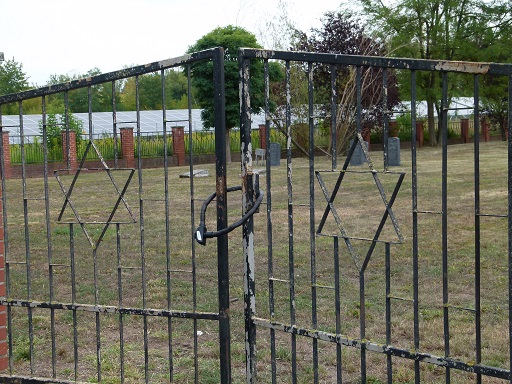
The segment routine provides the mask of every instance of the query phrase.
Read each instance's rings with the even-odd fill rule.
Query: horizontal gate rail
[[[434,60],[416,59],[393,58],[366,56],[334,54],[302,52],[263,50],[244,48],[240,50],[243,58],[250,59],[279,60],[302,62],[308,62],[322,64],[345,65],[366,67],[375,67],[408,70],[446,72],[454,72],[481,75],[508,75],[512,74],[512,69],[509,64],[476,62]]]
[[[13,94],[0,95],[0,105],[13,102],[25,100],[38,97],[51,95],[95,85],[101,84],[113,81],[150,73],[170,68],[173,68],[202,61],[207,60],[212,58],[212,50],[207,50],[164,60],[107,73],[79,79],[54,85],[42,87]]]
[[[509,379],[509,371],[489,366],[479,365],[432,355],[425,353],[417,353],[390,345],[383,345],[361,340],[348,338],[343,336],[316,330],[300,328],[295,325],[285,324],[274,322],[270,322],[266,319],[253,317],[254,324],[260,327],[315,339],[342,345],[359,349],[365,349],[369,351],[421,362],[428,363],[447,368],[452,368],[472,373],[485,375],[502,379]]]
[[[109,306],[101,305],[61,303],[43,302],[16,300],[0,300],[0,305],[4,305],[13,307],[34,308],[64,310],[78,311],[107,314],[128,315],[135,315],[161,317],[203,320],[219,320],[219,313],[195,312],[162,310],[147,308],[136,308]]]

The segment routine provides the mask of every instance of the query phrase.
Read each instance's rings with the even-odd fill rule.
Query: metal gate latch
[[[206,239],[221,236],[229,233],[246,222],[254,213],[256,213],[264,197],[264,192],[260,189],[256,189],[255,197],[256,199],[251,209],[239,220],[223,229],[209,233],[205,224],[205,218],[206,210],[210,202],[216,197],[216,193],[212,193],[203,203],[200,214],[200,224],[195,232],[194,237],[199,244],[206,245]],[[227,192],[239,191],[242,190],[242,186],[238,186],[227,188]]]

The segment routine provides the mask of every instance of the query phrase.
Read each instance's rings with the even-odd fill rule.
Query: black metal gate
[[[490,79],[505,78],[504,108],[508,111],[508,129],[511,123],[511,65],[430,61],[244,49],[240,53],[242,92],[242,127],[248,132],[251,117],[249,83],[252,61],[264,62],[266,77],[266,166],[264,170],[266,182],[266,218],[260,215],[245,230],[246,288],[247,382],[355,382],[370,383],[395,382],[499,382],[510,379],[510,273],[511,142],[485,142],[480,136],[484,129],[480,88]],[[418,149],[417,124],[426,114],[419,105],[429,92],[437,92],[441,104],[438,121],[442,134],[440,147]],[[471,144],[451,145],[450,119],[464,110],[475,129]],[[270,126],[278,126],[287,136],[286,165],[272,167]],[[391,109],[388,102],[392,75],[410,78],[409,99]],[[406,119],[411,144],[397,153],[396,140],[388,139],[392,118]],[[382,144],[373,144],[370,152],[363,138],[374,107],[379,106]],[[270,85],[269,69],[273,61],[280,61],[286,73],[282,86]],[[348,121],[353,130],[343,154],[336,142],[342,125]],[[462,82],[474,90],[461,106],[450,95]],[[242,143],[244,174],[254,174],[249,141]],[[363,100],[370,80],[381,96],[373,106]],[[425,88],[419,79],[432,72],[439,90]],[[333,149],[319,153],[321,139]],[[304,158],[294,157],[302,142]],[[302,83],[307,92],[299,92]]]
[[[0,139],[5,275],[5,291],[0,304],[0,337],[6,325],[6,357],[7,369],[0,374],[2,382],[294,382],[510,382],[510,312],[511,166],[512,141],[482,142],[480,86],[488,76],[511,78],[510,65],[426,61],[242,49],[239,57],[241,80],[241,166],[226,164],[223,50],[216,49],[0,98],[0,125],[3,138],[7,131],[18,133],[21,162],[15,166],[20,177],[7,178],[6,143]],[[140,113],[146,108],[138,84],[143,74],[161,74],[162,105],[166,106],[164,71],[181,68],[190,79],[191,66],[200,61],[212,62],[215,108],[215,165],[200,165],[216,177],[180,178],[187,169],[191,177],[196,170],[190,102],[186,119],[171,119],[165,106],[157,123],[164,159],[152,169],[144,157]],[[416,127],[422,114],[418,103],[426,94],[417,77],[433,72],[440,83],[442,147],[418,149]],[[251,61],[258,61],[265,67],[265,168],[257,170],[252,161],[250,76]],[[474,91],[466,107],[473,125],[473,144],[450,145],[449,119],[456,110],[449,96],[453,83],[471,81]],[[87,132],[75,169],[70,148],[73,111],[68,100],[85,90],[89,107]],[[362,102],[368,78],[381,93],[380,108],[381,141],[369,151],[364,141],[370,106]],[[101,141],[94,140],[94,99],[108,90],[112,102],[111,129]],[[188,127],[188,168],[172,167],[170,125]],[[387,91],[395,74],[410,77],[410,100],[398,108],[388,108]],[[135,89],[136,118],[125,120],[115,106],[120,82],[132,81]],[[61,114],[62,144],[68,149],[63,163],[51,163],[52,142],[48,140],[50,115]],[[27,103],[40,103],[42,142],[30,141],[25,129]],[[410,148],[401,148],[388,135],[392,116],[406,116],[411,138]],[[136,166],[128,166],[118,131],[125,126],[135,130]],[[282,63],[286,80],[271,85],[269,75],[273,60]],[[7,123],[1,112],[14,103],[19,113],[15,124]],[[286,142],[286,160],[280,161],[280,150],[271,127],[276,127]],[[31,151],[38,145],[43,148],[44,167],[31,164]],[[337,143],[342,122],[351,128],[345,148]],[[241,224],[244,255],[236,237],[228,244],[228,233]],[[216,216],[205,212],[211,201],[216,200]],[[331,81],[318,87],[316,79],[321,73]],[[227,193],[241,190],[243,198],[229,198]],[[508,125],[510,129],[510,89],[508,85]]]
[[[224,54],[221,48],[193,54],[57,85],[0,97],[0,112],[13,104],[19,113],[13,125],[0,115],[0,125],[4,136],[10,131],[12,143],[2,142],[2,205],[5,246],[5,294],[0,303],[6,309],[8,366],[1,376],[1,382],[230,382],[229,285],[227,235],[219,236],[216,246],[197,249],[193,238],[202,201],[214,191],[218,213],[207,223],[221,230],[226,227],[227,209],[224,83]],[[192,177],[197,169],[193,144],[190,74],[193,65],[208,62],[212,75],[216,138],[216,166],[204,165],[210,178],[180,177],[188,169]],[[146,74],[161,77],[160,91],[162,110],[153,120],[157,131],[148,139],[141,130],[141,113],[146,107],[138,85]],[[185,118],[174,119],[166,109],[166,70],[186,71],[189,106]],[[171,127],[185,126],[189,168],[173,168]],[[69,101],[84,96],[89,108],[86,131],[72,136],[74,112]],[[120,86],[128,83],[135,88],[136,113],[130,118],[116,107]],[[41,110],[39,125],[42,137],[35,139],[27,133],[28,117],[23,110],[27,103],[39,103]],[[144,147],[152,142],[161,144],[163,161],[152,167],[144,157]],[[50,127],[62,132],[63,161],[50,162],[55,138],[50,138]],[[133,129],[135,152],[129,161],[119,133],[123,128]],[[100,116],[92,109],[98,95],[111,100],[112,112]],[[10,164],[10,157],[4,157],[6,144],[21,151],[21,164]],[[42,148],[44,165],[30,164],[34,148]],[[99,118],[110,119],[110,130],[94,134]],[[70,140],[77,139],[78,154],[75,160]],[[50,117],[58,120],[56,125],[50,125]]]

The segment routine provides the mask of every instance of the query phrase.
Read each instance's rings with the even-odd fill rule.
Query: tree
[[[112,107],[112,92],[111,83],[105,83],[92,86],[91,92],[92,102],[92,111],[99,112],[111,111]],[[88,96],[88,87],[72,90],[68,92],[68,106],[73,113],[86,113],[89,111]],[[67,82],[79,79],[85,77],[89,77],[101,74],[100,68],[93,68],[84,75],[76,74],[72,76],[68,75],[52,75],[46,85],[53,85]],[[64,105],[64,100],[61,94],[48,97],[48,111],[55,113],[63,113]],[[119,101],[118,96],[116,96],[116,101]]]
[[[183,72],[172,70],[165,71],[166,109],[180,109],[187,108],[188,104],[188,86],[187,79]],[[161,73],[153,73],[147,74],[139,77],[139,101],[141,109],[145,110],[162,109],[162,88]],[[120,97],[121,102],[119,107],[125,110],[136,110],[135,85],[135,78],[131,77],[124,82]]]
[[[388,42],[394,55],[404,57],[443,60],[480,60],[484,54],[475,43],[479,37],[490,33],[494,34],[502,28],[510,25],[511,19],[511,11],[504,0],[497,0],[491,3],[481,0],[395,0],[385,4],[380,0],[360,0],[365,14],[369,20],[368,24]],[[439,98],[439,75],[433,72],[427,73],[418,73],[418,83],[425,92],[420,96],[426,99],[430,146],[437,146],[436,130],[434,117],[434,108],[440,111]],[[459,93],[461,89],[451,88],[451,94]]]
[[[337,12],[327,12],[322,19],[322,27],[318,29],[312,29],[310,35],[298,31],[294,49],[313,52],[376,56],[383,56],[387,53],[382,41],[367,35],[361,22],[348,14]],[[361,97],[364,129],[370,129],[381,124],[382,118],[386,110],[390,110],[399,103],[397,80],[394,71],[388,71],[387,106],[383,105],[383,85],[382,70],[373,68],[362,68]],[[336,121],[337,145],[338,153],[347,147],[349,139],[355,133],[356,125],[356,69],[351,67],[343,67],[339,66],[337,72],[337,93],[338,115]],[[330,103],[331,85],[331,70],[329,66],[317,65],[314,80],[318,95],[324,95],[323,99],[315,100],[316,103],[326,104]]]
[[[23,65],[17,62],[13,59],[4,62],[0,62],[0,95],[15,93],[29,89],[27,76],[23,70]],[[1,113],[8,114],[17,114],[18,110],[16,105],[11,104],[4,107]]]
[[[203,36],[193,45],[188,48],[187,52],[190,53],[216,47],[223,47],[225,51],[225,60],[224,64],[225,74],[226,136],[226,145],[227,163],[231,162],[231,156],[229,147],[230,130],[239,125],[240,118],[239,95],[239,83],[238,50],[243,47],[254,48],[261,48],[253,34],[242,28],[230,25],[224,27],[220,27]],[[195,89],[195,100],[202,110],[201,117],[205,127],[214,127],[214,121],[213,64],[204,62],[193,65],[191,69],[192,75],[192,84]],[[264,70],[262,61],[253,60],[250,65],[251,76],[250,83],[252,113],[259,113],[264,105]]]
[[[488,117],[493,125],[497,125],[500,130],[502,140],[506,140],[506,134],[508,127],[508,121],[509,85],[507,76],[492,76],[488,75],[482,78],[481,94],[481,102],[483,107],[483,111]],[[500,28],[499,34],[493,33],[489,33],[485,35],[479,36],[475,44],[481,50],[485,53],[484,60],[490,62],[509,62],[512,55],[512,28]]]

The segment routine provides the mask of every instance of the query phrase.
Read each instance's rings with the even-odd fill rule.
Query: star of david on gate
[[[63,222],[62,220],[65,210],[69,206],[77,222],[81,227],[88,241],[93,249],[97,249],[103,238],[108,228],[112,224],[131,224],[137,222],[124,196],[136,169],[130,168],[119,168],[111,169],[104,160],[93,141],[89,140],[79,165],[68,189],[66,188],[59,175],[59,170],[54,170],[54,174],[65,197],[64,203],[57,220],[58,223],[75,223],[73,222]],[[71,198],[79,176],[82,171],[101,171],[106,172],[113,187],[113,193],[117,196],[116,201],[106,221],[102,222],[84,220],[78,211],[76,206]],[[84,163],[91,148],[93,149],[100,160],[103,168],[83,168]],[[113,171],[129,171],[129,176],[121,190],[113,177]],[[86,224],[103,225],[101,232],[97,240],[94,240],[87,230]],[[129,221],[114,221],[114,217],[120,205],[124,207],[129,216]],[[70,170],[60,170],[68,172]]]
[[[338,171],[315,171],[315,173],[327,203],[326,207],[319,225],[317,229],[317,234],[321,234],[330,213],[335,221],[340,234],[344,240],[348,250],[355,264],[359,271],[364,271],[368,265],[376,244],[380,241],[379,238],[388,218],[390,219],[400,244],[404,241],[399,226],[392,209],[393,204],[397,196],[403,180],[405,176],[405,172],[391,172],[387,171],[384,173],[393,173],[399,175],[398,180],[388,201],[378,176],[378,172],[374,167],[361,134],[358,133],[351,145],[342,170]],[[359,145],[368,164],[369,170],[363,173],[371,174],[382,199],[385,209],[382,217],[373,237],[369,239],[351,236],[348,234],[334,205],[334,201],[339,191],[346,173],[350,172],[347,168],[358,145]],[[372,242],[361,265],[361,262],[352,244],[352,240],[365,240]],[[321,174],[327,172],[340,172],[332,193],[329,193]]]

